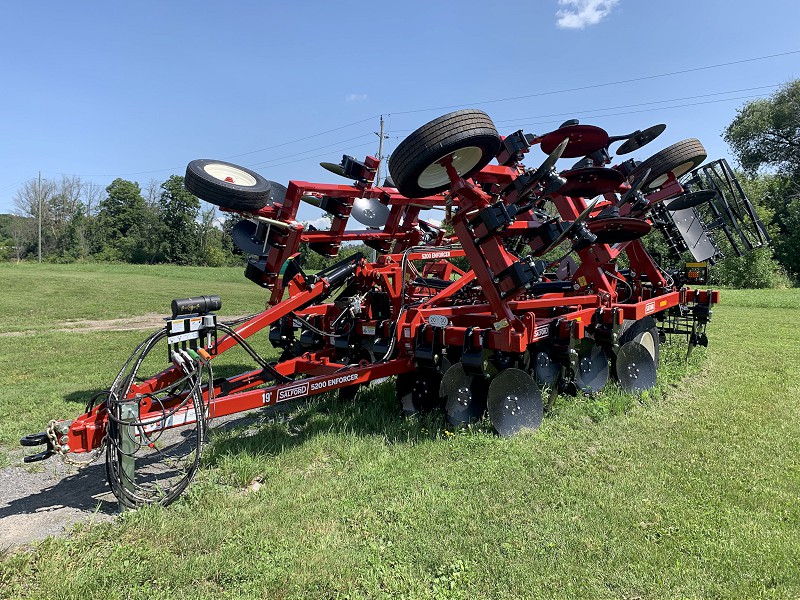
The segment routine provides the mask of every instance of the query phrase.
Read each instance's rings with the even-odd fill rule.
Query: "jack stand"
[[[136,431],[136,426],[126,424],[139,422],[139,403],[138,398],[130,401],[120,403],[120,418],[123,423],[120,427],[120,459],[121,471],[120,475],[122,488],[130,494],[134,494],[135,471]],[[119,505],[120,513],[135,508],[120,500]]]

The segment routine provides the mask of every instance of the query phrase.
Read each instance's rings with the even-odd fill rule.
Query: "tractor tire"
[[[270,202],[272,190],[270,182],[257,173],[246,168],[222,161],[206,159],[198,159],[190,162],[187,166],[184,183],[186,189],[200,199],[222,207],[237,211],[252,211],[261,209]]]
[[[671,173],[677,178],[697,167],[706,159],[707,153],[700,141],[694,138],[690,138],[676,143],[653,155],[635,167],[629,177],[629,181],[635,181],[650,168],[650,173],[642,188],[644,192],[652,192],[663,186]]]
[[[389,170],[399,192],[409,198],[418,198],[438,193],[450,188],[450,180],[444,167],[438,164],[439,160],[453,154],[453,165],[461,176],[466,178],[486,166],[500,150],[501,139],[493,123],[487,114],[478,109],[466,109],[449,113],[434,120],[419,128],[402,141],[390,157]]]

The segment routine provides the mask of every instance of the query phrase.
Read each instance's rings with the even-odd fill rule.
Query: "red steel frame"
[[[369,179],[352,186],[290,181],[285,200],[247,215],[276,225],[270,227],[263,285],[271,290],[267,309],[237,327],[237,336],[246,339],[292,314],[319,315],[325,328],[340,314],[333,303],[317,303],[332,287],[324,277],[312,283],[300,273],[288,281],[289,297],[278,273],[287,260],[297,254],[301,243],[323,244],[334,256],[343,242],[358,241],[394,245],[391,254],[382,254],[374,264],[362,259],[354,268],[353,277],[365,290],[374,287],[387,292],[391,300],[396,327],[367,316],[359,320],[357,333],[369,330],[395,336],[395,356],[387,360],[351,366],[338,362],[331,346],[279,362],[274,369],[283,376],[306,375],[302,380],[276,384],[268,380],[262,370],[251,371],[226,380],[226,388],[204,389],[204,399],[212,416],[223,416],[405,373],[415,370],[414,348],[417,338],[431,342],[436,333],[428,325],[430,317],[446,317],[448,325],[441,330],[441,342],[448,346],[461,346],[466,342],[492,350],[522,354],[530,345],[550,338],[583,338],[593,326],[616,327],[625,319],[640,319],[689,302],[717,303],[719,292],[669,289],[663,274],[638,240],[614,245],[594,244],[578,252],[582,262],[574,278],[575,290],[534,295],[503,289],[494,275],[520,260],[503,246],[502,237],[530,232],[542,224],[533,214],[520,215],[505,231],[484,237],[479,244],[469,222],[470,216],[492,204],[494,198],[481,188],[481,183],[506,188],[521,172],[520,167],[487,166],[468,181],[459,176],[445,158],[443,162],[452,182],[449,193],[411,200],[391,188],[374,186]],[[85,452],[99,447],[105,431],[107,407],[103,404],[73,421],[68,432],[70,451]],[[342,200],[342,211],[333,217],[329,231],[309,231],[295,218],[302,198],[309,195]],[[382,230],[345,230],[355,198],[376,199],[389,207],[389,218]],[[434,207],[456,209],[451,219],[455,236],[438,233],[431,244],[442,249],[411,250],[420,244],[423,234],[418,225],[420,210]],[[129,399],[139,398],[140,419],[157,418],[168,405],[155,406],[145,394],[164,388],[181,376],[176,367],[170,367],[150,379],[131,387]],[[461,274],[446,288],[432,294],[422,292],[403,280],[403,261],[431,260],[430,270],[442,274],[444,281]],[[616,271],[615,260],[622,251],[627,254],[632,270],[646,277],[649,286],[637,285],[634,298],[618,303],[616,281],[605,274]],[[587,207],[586,199],[555,195],[552,199],[563,221],[573,221]],[[480,303],[457,304],[455,296],[477,281],[483,294]],[[683,191],[673,176],[661,190],[647,197],[651,205]],[[175,413],[165,427],[182,425],[197,420],[192,408]],[[228,334],[207,350],[215,357],[239,343]],[[593,208],[595,215],[629,187],[626,182]],[[452,265],[448,259],[466,256],[473,271],[465,273]],[[425,301],[400,311],[405,293]],[[374,175],[377,159],[368,156],[365,163]],[[458,241],[460,250],[443,247]],[[505,200],[509,204],[516,199],[510,193]]]

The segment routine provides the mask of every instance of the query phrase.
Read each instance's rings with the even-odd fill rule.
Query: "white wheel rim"
[[[647,331],[639,335],[637,340],[640,344],[646,348],[655,362],[656,360],[655,340],[651,332]]]
[[[228,165],[217,163],[209,163],[203,167],[204,171],[216,179],[229,183],[249,187],[256,185],[256,179],[248,173],[238,168]]]
[[[478,164],[483,156],[483,151],[480,147],[470,146],[442,156],[424,170],[418,178],[417,183],[420,188],[425,189],[432,189],[449,183],[450,179],[445,168],[438,162],[449,156],[452,158],[452,165],[460,176],[468,172]]]
[[[672,173],[676,179],[678,178],[690,170],[694,165],[696,161],[690,161],[682,164],[664,175],[658,177],[651,182],[648,187],[653,188],[661,187],[669,178],[669,173]]]

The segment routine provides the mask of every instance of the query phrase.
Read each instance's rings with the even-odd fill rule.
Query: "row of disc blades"
[[[503,436],[510,436],[526,429],[537,429],[542,423],[544,405],[539,385],[557,386],[562,368],[543,351],[535,357],[532,375],[518,368],[509,368],[502,371],[489,382],[481,376],[468,374],[460,362],[452,366],[445,372],[440,384],[439,394],[444,400],[448,421],[453,425],[458,426],[476,422],[486,413],[497,432]],[[656,386],[656,364],[649,350],[638,341],[629,341],[621,346],[615,360],[616,374],[621,390],[630,393],[639,393]],[[588,345],[579,355],[578,367],[574,382],[578,389],[586,393],[594,393],[605,387],[609,377],[609,360],[601,346]]]

